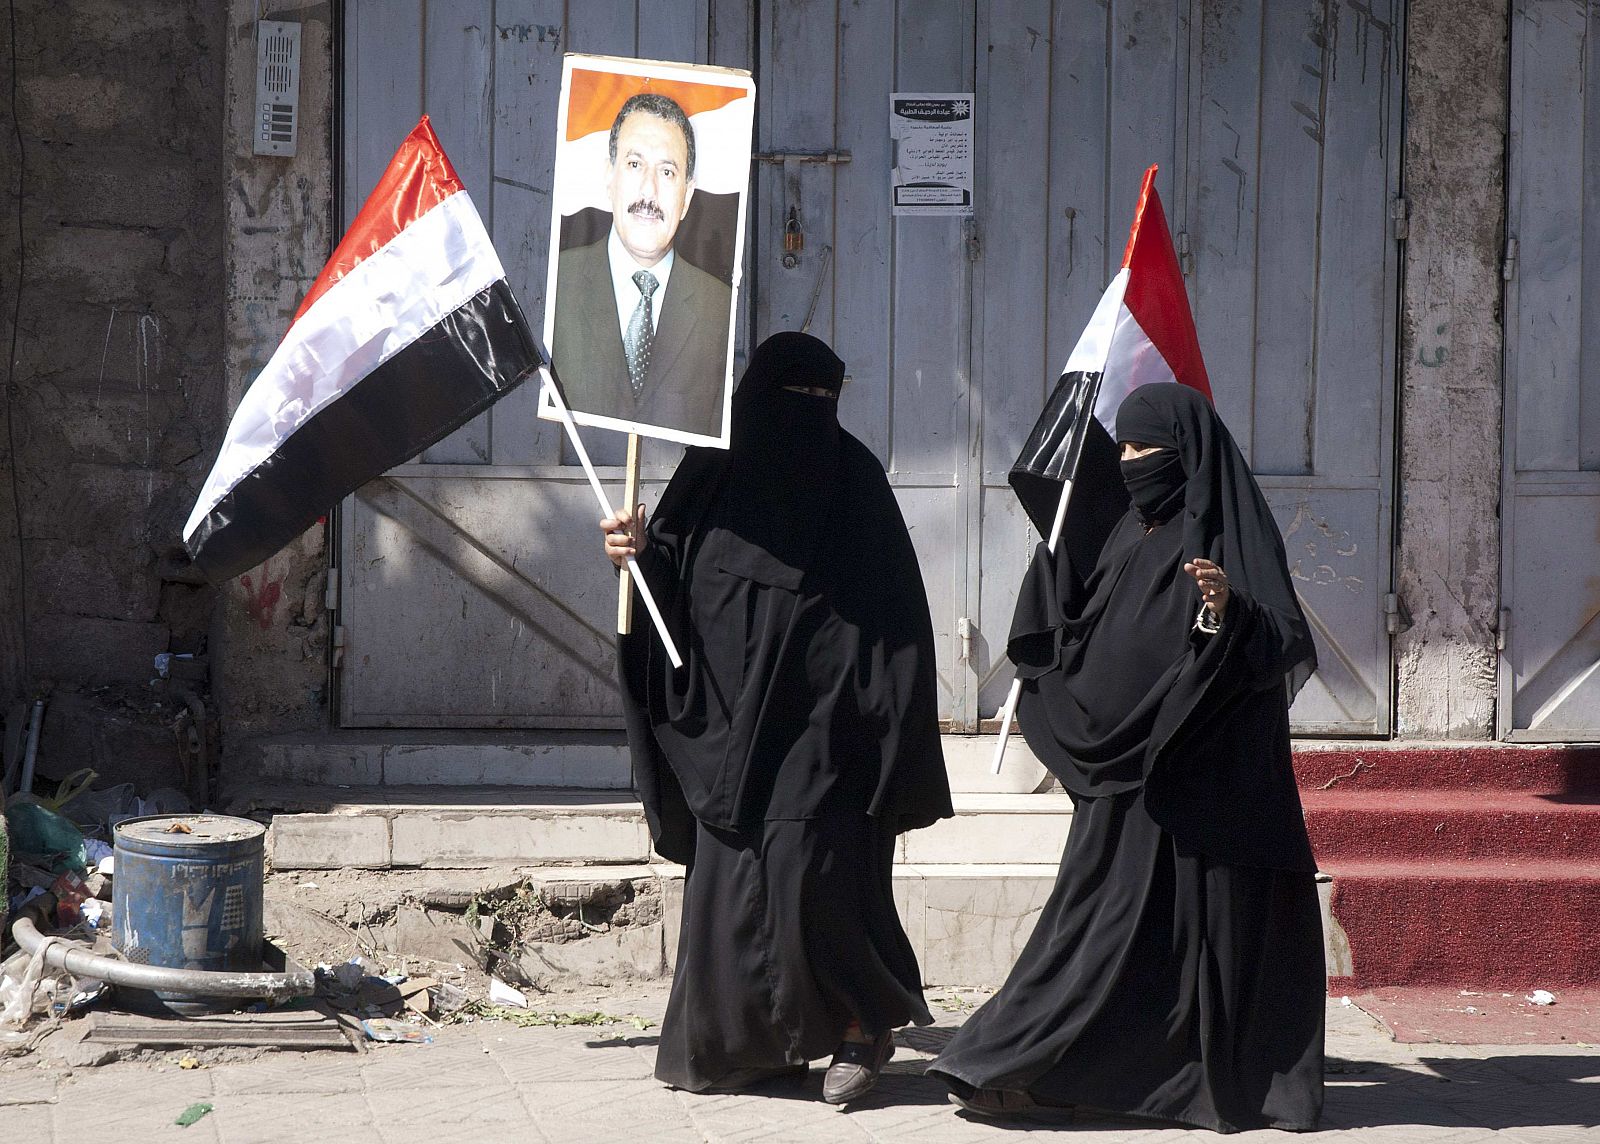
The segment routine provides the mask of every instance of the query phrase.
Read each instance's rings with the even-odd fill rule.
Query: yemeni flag
[[[424,116],[402,145],[299,308],[282,341],[237,408],[217,458],[184,529],[184,541],[196,567],[214,583],[244,572],[278,551],[354,490],[454,431],[548,363],[505,279],[505,273],[477,212]]]
[[[1086,560],[1089,566],[1110,528],[1126,509],[1128,498],[1120,476],[1114,435],[1116,414],[1122,400],[1138,386],[1159,382],[1180,382],[1212,397],[1180,268],[1154,182],[1157,169],[1153,164],[1145,173],[1121,268],[1108,286],[1067,361],[1058,382],[1008,478],[1035,527],[1050,539],[1051,549],[1064,532],[1074,565]]]

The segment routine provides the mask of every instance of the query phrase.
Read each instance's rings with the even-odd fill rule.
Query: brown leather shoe
[[[843,1104],[863,1096],[873,1088],[884,1064],[892,1057],[894,1050],[892,1033],[884,1032],[869,1043],[845,1040],[841,1042],[824,1077],[823,1098],[828,1104]]]

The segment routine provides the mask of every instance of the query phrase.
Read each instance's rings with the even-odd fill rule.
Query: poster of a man
[[[568,400],[578,422],[694,444],[727,446],[732,380],[732,324],[739,273],[754,100],[749,76],[725,69],[569,55],[564,71],[557,150],[545,337]],[[590,451],[601,463],[620,461],[626,438],[591,438]],[[541,416],[553,416],[547,400],[541,402]]]

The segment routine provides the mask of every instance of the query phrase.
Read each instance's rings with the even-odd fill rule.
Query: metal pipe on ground
[[[279,973],[252,973],[192,970],[144,965],[96,954],[80,944],[58,940],[47,945],[44,954],[46,964],[78,976],[102,980],[112,984],[165,993],[180,993],[203,997],[247,998],[280,1001],[314,994],[316,976],[309,970]],[[21,948],[32,957],[47,940],[27,917],[15,921],[11,932]]]

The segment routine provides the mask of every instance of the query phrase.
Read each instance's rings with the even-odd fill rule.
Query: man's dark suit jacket
[[[585,412],[707,435],[720,434],[727,361],[731,292],[727,285],[677,254],[663,299],[656,297],[656,331],[643,396],[636,402],[630,385],[605,240],[560,253],[555,318],[551,354],[571,407]],[[597,463],[622,463],[609,439],[620,434],[589,434],[586,442]]]

